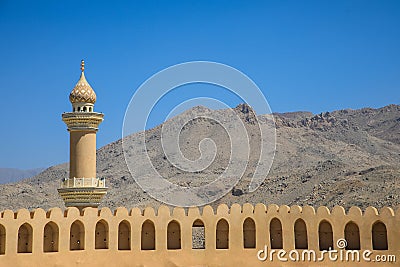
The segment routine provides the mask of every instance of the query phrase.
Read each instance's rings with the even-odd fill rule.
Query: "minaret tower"
[[[61,186],[58,190],[59,194],[63,199],[67,207],[75,206],[82,210],[85,207],[98,207],[101,201],[102,197],[106,194],[105,179],[96,177],[96,134],[99,125],[103,120],[104,114],[96,112],[94,112],[94,104],[96,100],[96,95],[94,91],[87,81],[84,74],[84,62],[82,59],[81,66],[81,75],[79,80],[70,94],[69,98],[72,105],[72,112],[62,113],[62,119],[66,124],[70,133],[70,162],[69,177],[63,180]]]

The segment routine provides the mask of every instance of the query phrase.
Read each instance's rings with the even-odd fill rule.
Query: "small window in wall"
[[[244,221],[243,226],[243,242],[244,248],[256,248],[256,231],[254,219],[248,218]]]
[[[144,250],[155,250],[155,229],[153,221],[147,220],[142,224],[141,237],[141,249]]]
[[[89,107],[89,112],[92,112],[93,110],[93,108],[91,107]]]
[[[70,250],[83,250],[84,248],[85,235],[85,231],[83,223],[79,221],[75,221],[71,226],[70,231]]]
[[[31,253],[32,251],[32,236],[33,230],[31,226],[27,223],[21,225],[18,231],[18,247],[17,249],[18,253]]]
[[[319,226],[319,245],[320,251],[325,250],[333,249],[333,233],[332,228],[330,223],[324,220],[324,221],[321,222]]]
[[[216,235],[216,248],[219,249],[228,249],[229,247],[229,225],[225,219],[220,219],[217,224]]]
[[[360,250],[360,235],[358,226],[354,223],[353,222],[349,222],[345,227],[345,234],[344,232],[345,239],[347,242],[346,250]]]
[[[295,242],[295,249],[308,249],[308,245],[307,228],[305,222],[301,219],[297,219],[294,226]]]
[[[374,224],[372,228],[372,236],[373,250],[388,250],[387,230],[385,224],[379,221],[375,223]]]
[[[86,112],[87,108],[85,107],[83,107],[83,112]]]
[[[119,224],[118,231],[118,250],[129,250],[131,249],[131,245],[130,241],[131,231],[129,222],[128,222],[124,220]]]
[[[106,221],[102,220],[101,220],[96,224],[95,235],[95,249],[108,249],[108,225]]]
[[[0,255],[6,254],[5,253],[6,236],[6,231],[4,226],[0,224]]]
[[[80,112],[81,111],[80,107],[77,107],[77,111]]]
[[[275,218],[271,220],[270,225],[270,238],[271,248],[274,249],[282,249],[283,247],[282,227],[280,220],[276,218]]]
[[[180,226],[178,222],[176,221],[172,221],[168,224],[167,231],[167,249],[181,249],[181,235]]]
[[[43,244],[43,251],[46,252],[56,252],[58,251],[58,247],[59,231],[58,227],[54,222],[50,222],[45,225],[44,229]]]
[[[193,223],[192,228],[192,249],[205,249],[205,229],[203,221],[202,221],[199,219],[198,219]]]

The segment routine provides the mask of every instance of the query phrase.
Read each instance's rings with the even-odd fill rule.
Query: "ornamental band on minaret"
[[[99,125],[103,120],[104,114],[96,112],[94,112],[94,104],[96,100],[96,95],[94,91],[87,81],[84,74],[84,62],[82,59],[81,66],[81,75],[79,80],[71,92],[69,98],[72,105],[72,112],[67,112],[62,114],[62,119],[66,124],[70,133],[70,162],[69,177],[62,181],[61,186],[58,190],[59,194],[63,199],[67,207],[75,206],[81,209],[85,207],[98,207],[102,198],[106,193],[105,179],[96,177],[96,134]]]

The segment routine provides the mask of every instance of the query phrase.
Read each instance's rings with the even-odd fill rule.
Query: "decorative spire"
[[[85,64],[83,59],[81,62],[81,75],[79,80],[70,94],[70,102],[73,103],[90,103],[94,104],[96,100],[96,95],[94,91],[90,85],[87,81],[85,77],[84,72]]]

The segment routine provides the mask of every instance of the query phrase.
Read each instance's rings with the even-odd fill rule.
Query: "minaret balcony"
[[[100,123],[103,121],[104,115],[103,113],[93,112],[70,112],[66,113],[63,113],[62,116],[63,121],[65,122],[68,128],[68,130],[72,131],[77,130],[75,131],[84,130],[93,130],[97,131]]]
[[[75,178],[68,178],[64,179],[61,183],[61,188],[106,188],[105,182],[105,178],[79,178],[73,177]]]

